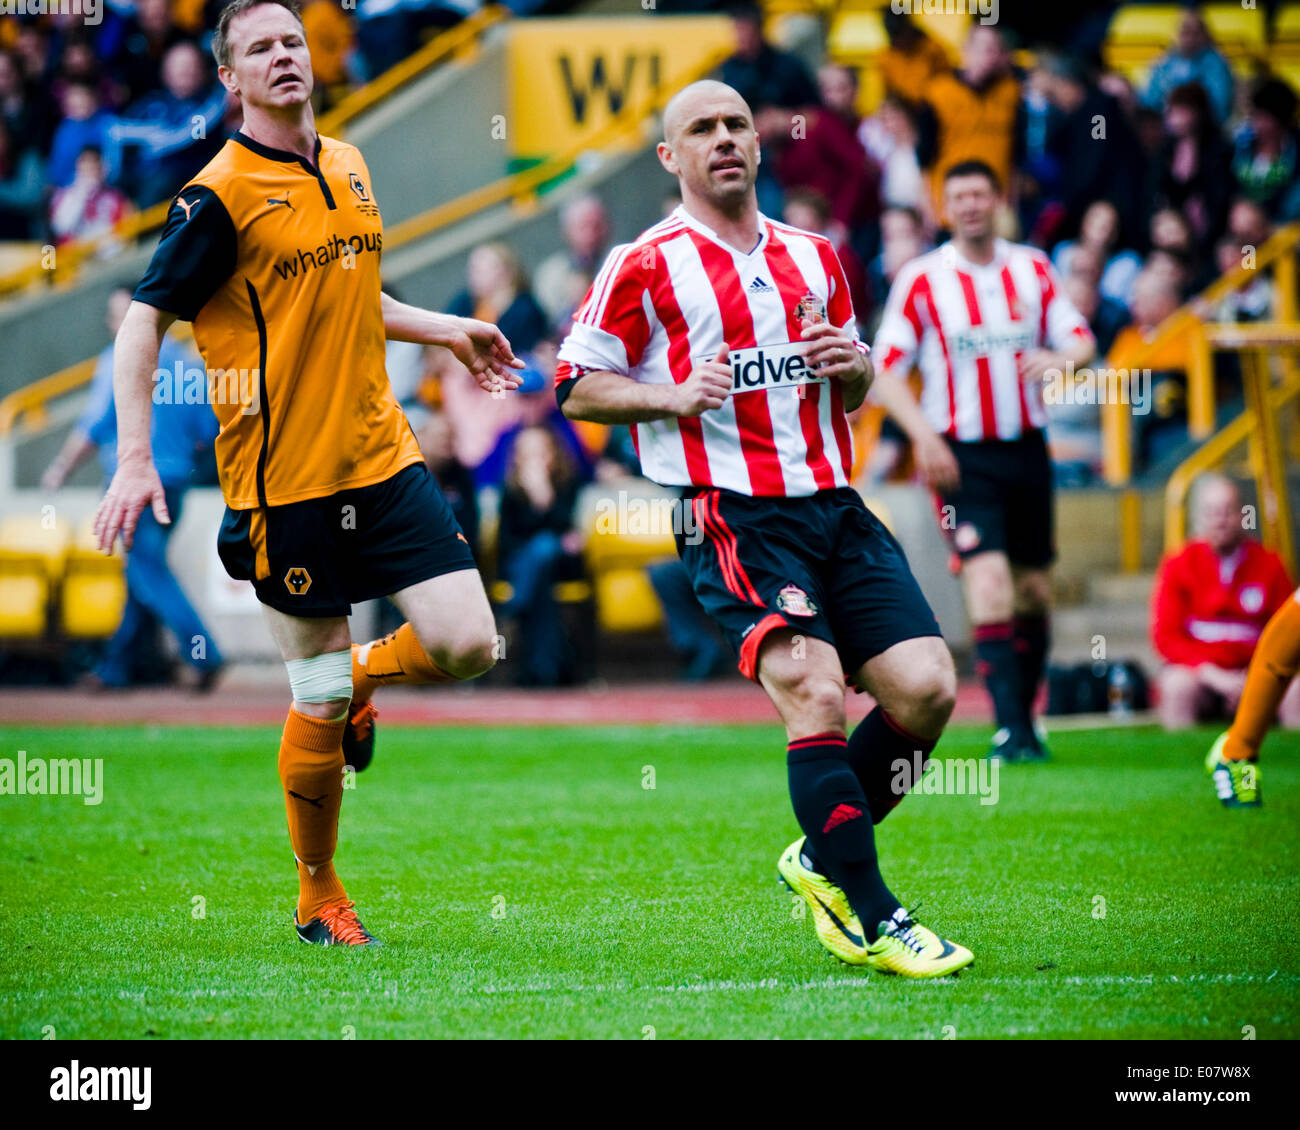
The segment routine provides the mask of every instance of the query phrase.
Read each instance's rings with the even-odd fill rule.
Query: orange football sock
[[[456,677],[437,666],[425,651],[408,621],[384,638],[362,645],[352,644],[353,690],[353,704],[367,702],[378,685],[399,684],[426,684],[456,681]]]
[[[299,880],[298,921],[304,924],[317,915],[324,906],[347,896],[333,868],[343,788],[344,757],[341,746],[346,719],[331,721],[313,718],[291,708],[284,728],[279,756],[279,773],[284,788],[290,839],[298,865]]]
[[[1227,760],[1243,760],[1257,757],[1264,736],[1276,717],[1278,708],[1290,682],[1300,670],[1300,591],[1275,613],[1264,629],[1251,662],[1242,696],[1222,753]]]

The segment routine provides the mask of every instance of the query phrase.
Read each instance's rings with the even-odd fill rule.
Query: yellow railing
[[[473,14],[437,37],[370,83],[344,98],[336,107],[321,116],[317,124],[318,132],[336,137],[352,120],[433,67],[450,58],[463,58],[475,49],[479,38],[487,30],[509,17],[509,10],[494,4]],[[166,200],[126,217],[109,233],[95,240],[77,240],[57,248],[53,256],[53,267],[47,267],[43,255],[22,267],[0,276],[0,295],[21,289],[40,281],[49,283],[62,282],[73,277],[81,265],[112,246],[133,241],[163,225],[171,202]]]
[[[1264,544],[1278,552],[1294,576],[1296,565],[1294,534],[1291,518],[1279,416],[1284,406],[1300,395],[1300,373],[1291,365],[1283,384],[1274,387],[1269,370],[1269,355],[1279,353],[1291,360],[1300,348],[1300,325],[1250,324],[1205,327],[1210,344],[1241,350],[1246,409],[1185,459],[1170,476],[1165,491],[1165,550],[1177,549],[1186,539],[1186,502],[1192,484],[1200,474],[1219,468],[1240,444],[1249,441],[1252,467],[1257,486],[1259,527]]]
[[[21,422],[27,430],[34,431],[43,427],[48,417],[48,406],[52,400],[76,391],[91,381],[97,359],[92,357],[75,364],[13,392],[0,401],[0,440],[10,437]]]
[[[1150,340],[1128,354],[1107,359],[1111,367],[1130,371],[1150,368],[1162,350],[1181,337],[1187,339],[1187,393],[1189,437],[1204,440],[1213,434],[1216,414],[1212,336],[1201,314],[1259,278],[1260,272],[1272,268],[1275,292],[1273,317],[1277,322],[1295,324],[1300,316],[1297,304],[1296,250],[1300,243],[1300,223],[1281,228],[1256,253],[1253,267],[1240,266],[1229,271],[1159,325]],[[1109,402],[1102,406],[1103,477],[1112,485],[1123,486],[1131,482],[1133,470],[1131,408],[1129,404]],[[1283,361],[1288,380],[1296,371],[1294,358],[1287,352]]]

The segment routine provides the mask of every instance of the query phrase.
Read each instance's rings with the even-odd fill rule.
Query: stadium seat
[[[1134,83],[1140,83],[1143,73],[1173,42],[1182,11],[1181,7],[1174,5],[1128,5],[1119,9],[1110,22],[1104,47],[1104,59],[1108,66],[1119,71]]]
[[[24,557],[0,549],[0,640],[31,640],[44,638],[46,630],[51,587],[42,559],[36,557]]]
[[[843,12],[834,18],[828,36],[827,45],[828,53],[838,61],[848,62],[852,61],[863,62],[873,58],[888,47],[888,41],[881,16],[878,12]]]
[[[1183,10],[1179,5],[1125,5],[1116,12],[1107,30],[1106,45],[1119,47],[1154,46],[1164,51],[1173,41]]]
[[[13,514],[0,521],[0,551],[17,554],[21,557],[38,559],[44,567],[48,579],[54,581],[62,575],[70,545],[70,532],[67,523],[37,515]]]
[[[662,622],[661,607],[644,568],[629,568],[619,567],[601,573],[596,577],[595,590],[598,625],[602,631],[610,633],[625,633],[649,631],[659,627]]]
[[[1300,4],[1285,4],[1278,8],[1273,24],[1272,41],[1276,46],[1291,45],[1300,46]]]
[[[620,530],[601,530],[598,525],[589,538],[586,551],[588,566],[594,582],[598,626],[603,631],[613,633],[649,631],[662,624],[662,610],[646,572],[646,567],[655,560],[676,556],[676,546],[671,530],[660,528],[657,532],[633,533]]]
[[[106,556],[99,551],[93,532],[93,515],[77,529],[68,553],[59,598],[58,630],[66,637],[81,639],[100,639],[112,635],[120,622],[127,595],[123,559],[119,550],[115,549],[113,556]]]
[[[1211,36],[1223,52],[1229,57],[1241,55],[1263,55],[1267,45],[1265,13],[1258,8],[1245,8],[1240,4],[1217,3],[1204,5],[1199,9]]]

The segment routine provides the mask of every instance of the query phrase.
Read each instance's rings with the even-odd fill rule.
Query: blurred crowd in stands
[[[210,50],[211,35],[224,0],[105,0],[101,21],[88,25],[80,14],[16,15],[0,20],[0,240],[63,241],[103,236],[126,214],[164,200],[201,169],[241,121],[238,104],[219,84]],[[387,70],[435,34],[484,6],[477,0],[301,0],[302,16],[313,61],[317,110],[332,106],[351,90]],[[502,0],[504,6],[524,15],[544,9],[548,0]]]

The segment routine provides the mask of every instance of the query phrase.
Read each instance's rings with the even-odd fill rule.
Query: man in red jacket
[[[1161,721],[1167,730],[1181,729],[1211,717],[1232,717],[1245,684],[1246,670],[1266,623],[1295,589],[1279,556],[1245,535],[1244,516],[1236,486],[1220,475],[1205,475],[1194,485],[1191,502],[1193,537],[1181,549],[1163,558],[1153,588],[1152,637],[1155,650],[1166,663],[1159,676]],[[1278,714],[1284,726],[1300,726],[1300,683],[1295,683],[1283,700]]]

